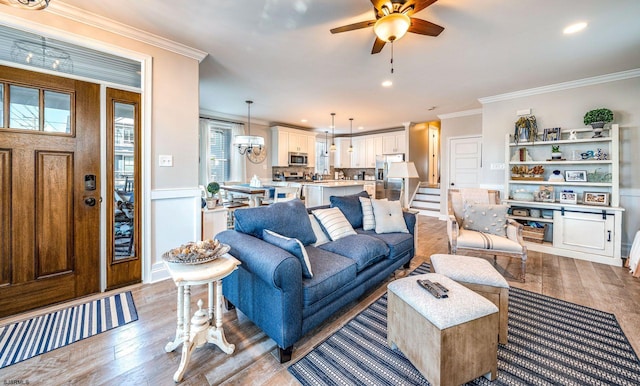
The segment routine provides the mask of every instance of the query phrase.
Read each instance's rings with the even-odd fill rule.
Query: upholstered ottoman
[[[499,308],[499,326],[498,331],[500,344],[507,344],[508,340],[508,307],[509,285],[503,276],[494,268],[490,262],[482,258],[458,255],[440,254],[435,254],[430,256],[432,272],[439,273],[459,283],[490,300]]]
[[[435,273],[407,277],[394,281],[388,285],[388,327],[387,336],[390,347],[399,349],[432,385],[460,385],[484,375],[487,379],[494,380],[497,376],[497,334],[498,308],[488,300],[445,276]],[[448,289],[447,298],[436,298],[416,282],[423,279],[440,283]]]

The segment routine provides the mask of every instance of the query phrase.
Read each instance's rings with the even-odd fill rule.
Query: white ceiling
[[[53,0],[62,2],[209,53],[200,66],[200,109],[228,116],[246,117],[246,99],[253,99],[252,118],[269,122],[278,122],[324,130],[331,124],[330,112],[336,112],[336,134],[349,132],[349,117],[354,117],[354,129],[374,130],[402,126],[403,122],[422,122],[436,119],[438,115],[479,108],[478,98],[632,69],[640,68],[640,0],[440,0],[414,16],[445,26],[444,32],[436,38],[409,33],[394,44],[394,75],[390,74],[390,44],[378,55],[369,54],[375,37],[371,28],[332,35],[328,29],[374,18],[373,8],[369,0],[213,0],[191,1],[160,0],[148,1],[114,0],[105,1]],[[587,29],[574,35],[563,35],[562,28],[579,21],[589,22]],[[380,87],[386,78],[395,82],[392,88]]]

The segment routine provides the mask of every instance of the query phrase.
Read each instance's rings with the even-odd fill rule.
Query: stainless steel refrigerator
[[[390,200],[399,200],[402,186],[402,178],[388,178],[389,164],[393,162],[404,162],[405,154],[388,154],[386,155],[380,155],[376,156],[376,199],[383,198],[387,198]]]

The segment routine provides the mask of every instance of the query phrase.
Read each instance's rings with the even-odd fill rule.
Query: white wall
[[[640,229],[640,145],[640,77],[633,78],[561,90],[551,91],[536,95],[530,95],[483,104],[482,119],[483,151],[483,165],[494,163],[504,163],[504,142],[505,134],[513,132],[514,123],[517,119],[516,110],[531,108],[537,120],[539,130],[550,127],[573,128],[584,128],[583,117],[586,112],[595,108],[606,107],[614,111],[614,122],[620,124],[620,171],[621,193],[620,206],[626,209],[623,215],[622,241],[623,245],[623,257],[627,253],[636,231]],[[504,171],[483,168],[483,181],[487,184],[504,185]],[[443,135],[447,126],[443,120]]]

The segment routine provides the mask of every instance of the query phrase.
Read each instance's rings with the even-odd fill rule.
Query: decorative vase
[[[606,122],[593,122],[590,124],[594,132],[594,134],[592,138],[600,138],[602,137],[602,133],[605,123]]]
[[[562,152],[552,152],[551,155],[552,155],[552,159],[557,160],[563,159],[562,158]]]
[[[207,209],[214,209],[216,208],[218,199],[216,198],[208,198],[206,199]]]

